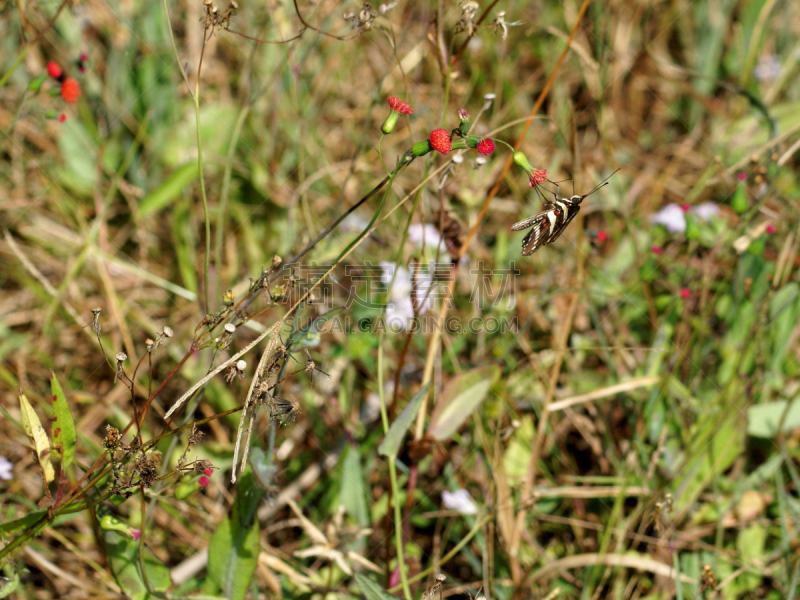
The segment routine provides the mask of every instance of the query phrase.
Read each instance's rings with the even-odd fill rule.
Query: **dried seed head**
[[[236,327],[235,325],[231,323],[227,323],[224,327],[225,331],[228,333],[232,334],[236,331]]]
[[[155,451],[148,455],[140,456],[135,465],[133,470],[140,476],[140,484],[145,488],[150,488],[158,476],[158,472],[161,456],[161,452]]]
[[[145,342],[148,353],[152,352],[153,349],[155,344],[155,341],[149,338]]]
[[[287,399],[279,397],[274,397],[270,399],[270,418],[275,421],[279,421],[281,425],[285,425],[288,421],[294,421],[299,411],[299,405],[295,399]]]
[[[174,333],[172,329],[168,326],[163,327],[163,336],[167,338],[169,338],[173,337]]]
[[[98,307],[91,309],[92,314],[96,316],[97,316],[101,313],[102,309]]]
[[[119,430],[111,425],[107,425],[107,433],[103,440],[103,446],[110,450],[113,451],[119,446],[120,438]]]
[[[127,359],[127,355],[123,352],[118,352],[115,357],[117,361],[114,383],[116,383],[120,378],[124,376],[123,362]]]
[[[278,269],[276,268],[280,267],[283,262],[282,258],[278,255],[274,255],[272,259],[272,268],[274,269]]]
[[[240,359],[238,362],[231,366],[224,376],[225,381],[229,383],[238,376],[241,377],[244,375],[244,371],[246,367],[246,361]]]
[[[435,577],[436,581],[440,582],[440,583],[445,581],[446,580],[446,576],[445,575],[440,573]]]
[[[196,425],[193,425],[192,429],[188,437],[188,441],[189,445],[191,445],[199,443],[203,436],[203,432],[197,429]]]
[[[196,473],[200,473],[210,469],[214,469],[213,463],[209,460],[200,460],[195,463],[194,469]]]

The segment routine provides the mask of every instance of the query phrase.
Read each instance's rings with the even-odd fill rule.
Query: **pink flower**
[[[766,227],[766,232],[771,235],[775,233],[776,229],[775,226],[770,223]]]
[[[438,151],[444,155],[446,155],[450,152],[452,145],[449,133],[444,129],[439,128],[430,132],[429,141],[434,150]]]
[[[210,484],[210,479],[206,476],[204,475],[199,478],[198,483],[200,487],[206,487]]]
[[[745,181],[747,178],[747,174],[744,172],[740,172],[736,175],[740,182],[741,181]]]
[[[681,298],[686,299],[690,298],[690,291],[688,288],[684,287],[683,289],[682,287],[680,294],[681,294]]]
[[[598,242],[603,243],[607,240],[608,236],[606,231],[605,230],[601,230],[597,232],[596,238]]]
[[[530,175],[530,187],[536,186],[546,181],[547,175],[547,171],[540,169],[534,169]]]
[[[129,532],[134,541],[138,541],[140,538],[142,533],[140,529],[130,528]]]
[[[58,120],[60,123],[64,123],[66,121],[66,117],[67,118],[65,113],[61,113],[58,118]]]
[[[484,155],[488,155],[495,151],[495,145],[493,141],[489,138],[485,138],[480,141],[477,146],[477,150],[480,154]]]
[[[684,204],[680,205],[681,210],[685,213],[689,212],[689,211],[691,207],[689,204]]]
[[[209,477],[212,476],[213,472],[213,469],[209,468],[209,469],[202,470],[204,474]]]
[[[390,96],[387,100],[392,110],[393,110],[400,114],[404,115],[408,115],[413,114],[413,110],[411,106],[407,103],[402,101],[396,96]]]
[[[663,248],[659,246],[652,246],[651,249],[652,252],[657,255],[662,255],[663,253]]]
[[[387,101],[391,109],[390,113],[381,126],[381,130],[384,134],[388,134],[392,133],[400,116],[413,114],[413,110],[409,104],[402,101],[397,96],[390,96]]]
[[[468,112],[465,108],[461,108],[458,112],[459,119],[462,120],[469,118]]]

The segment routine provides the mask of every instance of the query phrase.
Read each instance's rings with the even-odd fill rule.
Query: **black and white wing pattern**
[[[511,229],[515,231],[522,230],[532,227],[531,231],[524,238],[522,244],[522,254],[526,256],[530,255],[543,246],[554,242],[563,232],[569,223],[573,220],[580,210],[579,201],[583,199],[579,197],[578,202],[569,199],[558,199],[554,202],[545,205],[546,210],[513,225]]]

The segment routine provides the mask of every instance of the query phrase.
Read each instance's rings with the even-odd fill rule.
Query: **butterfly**
[[[553,202],[543,203],[545,210],[520,222],[516,223],[510,228],[514,231],[524,230],[532,227],[531,231],[526,235],[522,242],[522,254],[526,256],[531,255],[540,248],[557,240],[572,220],[576,217],[580,210],[580,203],[587,197],[609,183],[607,180],[617,171],[613,173],[591,191],[584,195],[574,195],[570,198],[559,198],[557,185],[557,192],[552,192],[554,197]]]

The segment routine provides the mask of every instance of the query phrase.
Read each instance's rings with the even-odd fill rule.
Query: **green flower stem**
[[[395,542],[397,550],[398,568],[400,572],[401,582],[406,600],[412,600],[407,573],[406,572],[403,548],[401,504],[399,494],[399,490],[396,473],[395,456],[389,457],[389,471],[394,503],[395,538]]]
[[[204,34],[194,93],[192,94],[195,108],[196,132],[198,155],[198,164],[201,194],[204,209],[205,233],[204,280],[204,312],[210,312],[210,301],[209,278],[211,242],[210,231],[210,222],[204,178],[202,146],[200,122],[200,111],[199,96],[200,78],[206,42],[206,38]],[[191,87],[187,76],[180,62],[180,57],[172,28],[167,0],[164,0],[165,15],[167,20],[167,24],[176,58],[182,75],[191,93]]]

